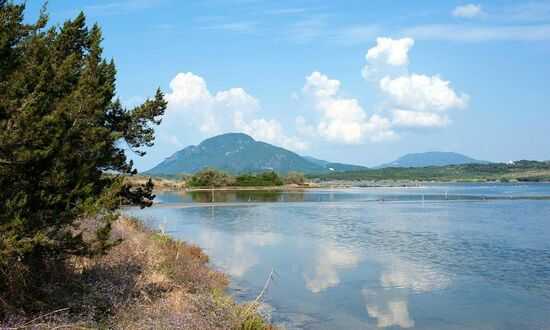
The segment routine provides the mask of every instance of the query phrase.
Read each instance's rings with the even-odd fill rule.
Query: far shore
[[[302,185],[261,186],[234,186],[212,187],[191,187],[168,185],[155,185],[155,192],[162,192],[170,191],[179,192],[198,192],[221,191],[296,191],[336,189],[363,188],[416,188],[428,185],[461,184],[486,184],[490,185],[499,184],[521,184],[526,182],[512,182],[488,181],[354,181],[329,181],[331,182],[309,183]],[[538,183],[549,184],[550,182],[547,181]]]

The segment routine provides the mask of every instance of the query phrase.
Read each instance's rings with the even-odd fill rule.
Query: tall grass
[[[62,265],[56,265],[54,269],[46,269],[40,274],[21,273],[16,264],[11,270],[3,269],[14,281],[7,286],[16,292],[17,286],[23,286],[28,278],[42,278],[42,286],[35,296],[23,296],[14,304],[7,292],[0,293],[0,328],[17,329],[29,328],[38,329],[47,329],[59,327],[72,328],[157,329],[268,329],[272,328],[253,309],[251,313],[248,305],[237,304],[225,292],[229,280],[223,273],[213,270],[208,263],[208,257],[199,247],[175,240],[161,233],[149,230],[136,220],[121,218],[113,224],[113,239],[122,241],[105,255],[92,258],[75,258]]]

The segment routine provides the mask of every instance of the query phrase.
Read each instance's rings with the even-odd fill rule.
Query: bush
[[[290,184],[295,184],[300,185],[304,184],[305,180],[305,176],[303,173],[297,172],[289,172],[284,179],[285,183]]]
[[[187,185],[191,187],[222,187],[231,185],[234,183],[235,179],[231,176],[223,172],[215,170],[216,169],[207,168],[196,173],[187,181]]]
[[[257,186],[278,186],[283,185],[283,181],[276,172],[270,171],[271,172],[266,172],[259,174],[245,174],[237,176],[235,182],[235,186],[246,186],[250,187]]]

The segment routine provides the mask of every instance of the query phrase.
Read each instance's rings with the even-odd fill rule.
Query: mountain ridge
[[[490,162],[482,160],[478,160],[459,153],[453,152],[429,151],[431,152],[413,153],[405,154],[394,161],[389,163],[378,166],[377,168],[398,167],[417,167],[440,166],[454,165],[473,164],[489,164]]]
[[[143,174],[164,175],[178,174],[182,173],[191,174],[208,167],[232,173],[258,172],[271,170],[282,173],[287,173],[293,171],[308,173],[320,173],[334,171],[341,171],[367,169],[366,167],[355,165],[331,162],[320,160],[310,157],[303,157],[289,150],[264,142],[255,140],[249,135],[242,133],[226,133],[203,140],[200,144],[186,147],[176,152]]]

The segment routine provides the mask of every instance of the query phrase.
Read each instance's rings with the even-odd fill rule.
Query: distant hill
[[[207,139],[196,146],[189,146],[175,153],[144,174],[155,175],[168,175],[184,173],[194,173],[207,167],[214,168],[231,173],[257,172],[271,170],[281,173],[287,173],[291,171],[296,171],[306,173],[321,173],[335,171],[345,171],[355,169],[365,169],[364,167],[330,162],[304,157],[285,149],[263,142],[257,141],[244,133],[227,133]]]
[[[313,163],[323,167],[327,170],[330,171],[335,171],[339,172],[348,171],[355,171],[364,170],[368,168],[364,166],[347,164],[334,162],[330,162],[325,160],[321,160],[313,157],[307,156],[303,156],[305,159]]]
[[[487,164],[490,162],[479,160],[477,160],[461,154],[452,152],[427,152],[423,153],[413,153],[405,155],[390,163],[379,166],[379,168],[392,167],[416,167],[439,166],[473,164]]]

